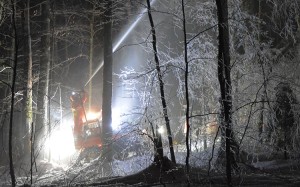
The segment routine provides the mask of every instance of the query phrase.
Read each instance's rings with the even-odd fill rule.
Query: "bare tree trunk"
[[[22,77],[15,81],[19,82],[20,87],[15,89],[21,89],[22,91],[22,99],[21,103],[20,120],[16,125],[15,128],[16,146],[20,153],[19,152],[18,158],[22,159],[22,157],[26,159],[28,158],[29,152],[29,145],[27,149],[26,141],[26,137],[28,134],[26,123],[26,113],[27,91],[28,69],[28,42],[27,38],[28,36],[27,15],[27,0],[25,1],[20,3],[21,16],[22,20],[21,22],[22,26],[22,36],[24,39],[21,45],[22,46],[23,46],[21,51],[23,57],[24,58],[20,60],[19,68],[17,68],[22,70]]]
[[[12,149],[13,149],[12,145],[13,127],[13,120],[14,108],[15,88],[16,78],[18,61],[17,56],[18,58],[18,40],[16,26],[16,16],[15,1],[13,0],[11,0],[12,15],[11,20],[12,18],[13,38],[13,43],[12,41],[13,47],[12,46],[13,56],[13,60],[14,64],[13,69],[13,74],[11,88],[11,105],[10,112],[9,131],[9,159],[11,182],[13,187],[16,186],[16,182],[14,169],[13,160],[13,154]]]
[[[112,119],[112,111],[111,107],[112,99],[112,68],[113,64],[112,43],[112,1],[108,0],[105,5],[105,9],[104,28],[103,33],[104,31],[104,40],[103,38],[104,46],[104,55],[103,76],[103,80],[102,111],[102,119],[103,135],[105,147],[105,151],[106,159],[109,161],[113,160],[112,159],[112,152],[111,145],[109,145],[110,141],[112,137],[112,125],[111,127]]]
[[[42,149],[42,154],[41,156],[43,157],[44,151],[42,148],[44,143],[42,140],[46,135],[46,131],[48,124],[48,103],[49,84],[50,58],[50,17],[49,19],[50,13],[49,0],[45,0],[42,5],[42,21],[43,19],[42,25],[41,48],[40,68],[39,79],[39,84],[38,95],[37,108],[39,113],[37,116],[35,128],[36,140],[36,144],[38,145],[38,149]]]
[[[27,0],[26,4],[25,19],[25,26],[27,37],[27,45],[25,45],[27,48],[26,52],[28,52],[27,54],[23,54],[27,56],[25,63],[26,61],[27,63],[27,77],[26,96],[26,106],[25,104],[26,119],[25,128],[22,128],[25,130],[24,134],[25,134],[23,142],[24,143],[25,151],[25,155],[29,154],[30,150],[29,139],[29,135],[31,131],[32,125],[33,116],[32,109],[32,51],[31,40],[30,21],[30,0]]]
[[[217,11],[218,19],[219,42],[218,55],[218,78],[220,86],[221,97],[222,117],[222,125],[224,126],[221,130],[225,131],[225,141],[226,151],[225,149],[226,157],[226,168],[227,182],[228,186],[232,186],[232,178],[231,173],[232,169],[232,165],[235,161],[233,154],[231,150],[234,141],[233,137],[232,126],[232,99],[231,90],[232,90],[230,73],[231,74],[230,58],[229,47],[229,39],[228,16],[228,9],[227,0],[216,0]]]
[[[187,176],[189,176],[190,168],[189,164],[190,150],[190,145],[189,141],[190,135],[190,122],[189,118],[190,108],[189,96],[188,85],[188,74],[189,70],[188,59],[187,42],[186,29],[186,24],[185,9],[184,0],[181,1],[181,2],[183,18],[182,17],[183,25],[184,44],[184,53],[185,71],[185,75],[184,73],[185,81],[185,91],[186,107],[186,111],[185,115],[186,119],[186,148],[187,152],[186,159],[186,170]],[[188,187],[190,184],[188,179],[188,181]]]
[[[163,109],[163,113],[166,125],[167,132],[168,136],[170,153],[172,162],[175,163],[176,163],[175,155],[174,152],[172,135],[170,125],[170,120],[168,114],[166,101],[164,87],[163,76],[160,67],[160,63],[159,63],[156,40],[156,36],[154,24],[152,17],[151,10],[150,0],[147,0],[148,15],[150,23],[152,36],[152,44],[154,53],[154,57],[156,65],[156,70],[157,72],[160,89],[160,96]]]

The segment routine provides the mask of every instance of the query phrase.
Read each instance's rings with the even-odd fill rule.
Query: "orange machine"
[[[71,96],[70,96],[72,111],[73,112],[74,126],[73,132],[75,147],[77,150],[94,147],[101,147],[101,123],[100,112],[92,114],[93,113],[86,113],[84,108],[84,104],[87,100],[87,97],[85,92],[83,91],[79,91],[81,92],[73,92]]]

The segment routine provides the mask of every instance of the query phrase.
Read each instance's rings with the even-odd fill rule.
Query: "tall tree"
[[[233,133],[232,128],[232,97],[231,93],[232,89],[231,80],[231,73],[230,56],[229,47],[230,49],[229,41],[229,37],[228,14],[228,7],[227,0],[216,0],[216,4],[217,10],[219,39],[218,50],[218,78],[220,87],[221,99],[221,106],[222,126],[221,130],[225,136],[225,144],[226,150],[225,148],[226,160],[226,168],[227,182],[228,186],[232,186],[232,178],[231,174],[232,170],[232,164],[234,164],[235,160],[232,150],[234,143]]]
[[[162,106],[163,114],[167,131],[168,138],[169,144],[170,153],[172,162],[176,163],[176,162],[173,145],[173,141],[170,124],[170,120],[168,115],[167,104],[165,96],[165,91],[163,77],[162,70],[161,72],[160,65],[158,55],[156,40],[156,35],[155,28],[151,12],[151,9],[150,0],[147,0],[148,15],[150,23],[151,28],[152,40],[152,45],[153,49],[154,57],[159,84],[160,92],[160,98]]]
[[[13,119],[14,109],[15,89],[17,72],[18,58],[17,60],[18,54],[18,41],[16,25],[16,8],[15,1],[13,0],[11,0],[11,4],[12,14],[11,18],[12,22],[12,34],[13,32],[12,41],[12,58],[14,63],[13,68],[13,74],[11,86],[11,104],[10,111],[9,130],[9,160],[10,170],[11,182],[13,187],[16,186],[16,182],[14,169],[13,160],[13,149],[12,145],[13,135]]]
[[[29,152],[29,138],[30,130],[32,127],[33,118],[32,107],[32,84],[33,86],[32,77],[32,52],[31,41],[30,20],[30,0],[28,0],[23,2],[24,12],[23,22],[24,36],[25,39],[24,42],[23,50],[24,54],[24,77],[27,77],[27,81],[26,79],[24,84],[25,90],[23,96],[24,101],[23,103],[25,111],[25,118],[22,122],[21,134],[21,142],[23,143],[25,155],[27,156]]]
[[[111,141],[112,133],[112,125],[111,127],[112,119],[112,111],[111,107],[112,101],[112,71],[113,63],[112,40],[112,2],[111,0],[107,0],[104,5],[105,9],[104,16],[104,26],[103,30],[104,36],[103,35],[104,51],[104,56],[103,75],[103,79],[102,112],[102,129],[105,146],[107,159],[110,160],[112,159],[112,150],[110,145],[109,144],[110,139]]]
[[[181,2],[183,18],[182,17],[183,22],[183,26],[184,44],[184,53],[185,71],[184,77],[185,81],[185,91],[186,109],[185,117],[186,119],[186,148],[187,152],[186,161],[186,170],[188,176],[189,174],[189,168],[190,146],[189,142],[190,136],[190,120],[189,116],[190,112],[189,91],[188,79],[189,73],[188,54],[187,45],[187,39],[186,22],[185,9],[184,0],[181,1]],[[190,185],[189,182],[188,180],[188,185]]]
[[[42,148],[43,144],[42,146],[43,141],[41,141],[44,137],[45,139],[46,132],[46,128],[48,125],[48,106],[49,78],[50,72],[49,74],[50,68],[50,45],[51,47],[50,38],[50,9],[49,0],[45,0],[42,4],[42,16],[41,49],[40,65],[39,78],[39,86],[38,93],[37,108],[39,113],[36,118],[36,122],[35,129],[36,138],[35,142],[38,143],[39,149]]]

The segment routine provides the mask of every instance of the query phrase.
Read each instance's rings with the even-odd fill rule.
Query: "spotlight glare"
[[[71,122],[67,123],[66,121],[60,128],[54,129],[51,133],[50,137],[46,140],[45,145],[46,143],[46,150],[49,150],[51,155],[51,160],[56,162],[58,161],[59,162],[69,158],[76,152],[74,145],[74,140],[72,130]]]
[[[164,133],[164,129],[163,126],[160,126],[158,129],[158,133],[163,134]]]

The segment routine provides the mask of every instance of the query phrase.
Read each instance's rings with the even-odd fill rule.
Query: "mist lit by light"
[[[114,53],[124,41],[132,31],[135,27],[140,21],[143,16],[147,11],[147,8],[144,8],[140,14],[130,26],[125,32],[115,45],[113,47],[112,52]],[[101,62],[101,63],[94,72],[86,83],[85,86],[89,84],[89,83],[101,68],[103,67],[104,61]],[[152,5],[156,0],[153,0],[149,3]]]
[[[129,34],[135,27],[139,22],[143,16],[147,11],[149,9],[145,8],[144,8],[140,14],[136,19],[130,26],[119,40],[114,46],[113,48],[113,52],[115,52],[122,42],[126,39]],[[155,1],[156,0],[152,0],[150,4],[152,5]]]
[[[46,140],[46,150],[50,151],[51,159],[51,161],[59,162],[69,158],[75,154],[76,150],[74,144],[73,132],[72,128],[73,124],[71,119],[70,121],[65,121],[61,124],[64,124],[58,128],[54,129],[51,133],[50,137]]]
[[[117,108],[113,108],[112,111],[112,122],[111,127],[112,125],[112,130],[115,131],[120,130],[121,122],[122,122],[121,119],[121,113],[120,109],[116,107]]]

